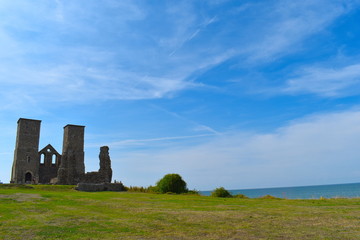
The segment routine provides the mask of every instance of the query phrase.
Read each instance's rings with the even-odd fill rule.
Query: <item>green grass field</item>
[[[332,199],[312,200],[256,199],[219,198],[190,195],[180,195],[116,192],[101,192],[91,193],[74,191],[70,186],[44,186],[40,185],[29,188],[22,186],[16,187],[2,184],[0,188],[0,239],[174,239],[346,239],[360,239],[360,199]]]

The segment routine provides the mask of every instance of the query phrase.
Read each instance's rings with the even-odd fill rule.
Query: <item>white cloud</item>
[[[222,186],[233,189],[259,187],[286,186],[354,182],[358,181],[360,177],[360,149],[358,145],[358,137],[360,133],[360,111],[355,110],[345,112],[333,113],[311,116],[292,123],[279,129],[272,133],[265,134],[237,133],[218,136],[198,145],[169,148],[162,150],[152,150],[125,154],[120,162],[122,172],[126,172],[122,178],[134,185],[146,185],[156,181],[155,176],[159,178],[164,174],[171,172],[177,172],[183,175],[191,187],[204,190]],[[134,176],[142,176],[141,180]],[[111,152],[117,152],[113,148]]]
[[[147,14],[146,9],[137,5],[131,1],[108,1],[98,9],[97,5],[91,4],[84,7],[74,3],[65,5],[59,0],[54,5],[49,4],[29,5],[17,2],[1,7],[0,12],[6,12],[9,8],[15,11],[12,15],[3,15],[4,21],[0,25],[0,41],[2,50],[0,54],[0,86],[7,92],[2,93],[3,100],[8,99],[12,96],[17,96],[16,102],[8,100],[6,109],[19,106],[19,102],[28,102],[25,98],[33,100],[29,102],[53,101],[73,102],[74,100],[83,102],[95,100],[120,99],[149,99],[166,97],[181,90],[198,86],[185,80],[199,66],[177,64],[178,60],[170,61],[156,51],[155,46],[147,43],[141,44],[141,49],[127,41],[136,40],[145,41],[146,34],[138,37],[139,32],[126,23],[133,21],[141,21]],[[120,40],[119,46],[104,47],[89,42],[88,38],[101,41],[113,38]],[[188,28],[180,29],[184,22],[176,22],[178,28],[175,32],[175,36],[181,35]],[[106,6],[117,9],[118,14],[103,14],[109,10]],[[185,10],[181,12],[185,14],[182,18],[192,22],[190,15]],[[80,41],[85,42],[80,44],[73,40],[74,36],[78,36]],[[19,15],[26,8],[30,8],[26,14]],[[45,13],[38,14],[35,22],[33,13]],[[17,11],[13,9],[18,6]]]
[[[288,80],[285,87],[282,90],[283,92],[292,94],[295,93],[309,93],[319,95],[325,97],[338,97],[350,95],[359,94],[360,90],[360,64],[354,64],[339,68],[322,68],[310,67],[303,69],[299,77]]]
[[[334,1],[314,0],[297,1],[286,0],[282,1],[277,1],[276,4],[267,8],[267,12],[262,16],[263,26],[259,26],[261,30],[257,29],[255,31],[259,31],[258,38],[253,45],[250,45],[246,50],[249,55],[249,60],[256,62],[260,60],[270,61],[278,57],[297,51],[302,48],[301,43],[308,37],[322,31],[337,18],[351,10],[351,6]]]
[[[155,142],[170,141],[184,140],[194,138],[201,138],[206,137],[213,136],[216,134],[197,134],[199,135],[183,136],[163,137],[159,138],[141,139],[130,139],[114,142],[104,144],[100,144],[96,143],[97,144],[88,145],[89,147],[93,146],[106,145],[110,147],[124,147],[134,145],[143,145],[149,143]]]
[[[164,98],[190,88],[199,87],[206,87],[206,83],[196,85],[196,75],[233,57],[255,62],[272,59],[293,50],[294,46],[309,36],[322,30],[338,17],[350,10],[337,3],[320,0],[296,2],[287,0],[245,5],[246,14],[257,17],[246,21],[245,13],[219,12],[212,9],[212,13],[200,12],[193,3],[185,1],[155,9],[151,5],[141,4],[131,1],[115,1],[107,0],[103,4],[74,2],[65,4],[60,0],[51,3],[43,1],[37,4],[27,4],[20,1],[8,2],[0,7],[2,18],[0,22],[0,87],[7,92],[2,94],[4,100],[13,95],[27,97],[16,101],[36,103],[43,101],[61,101],[65,102],[116,99],[143,99]],[[296,91],[297,86],[289,85],[289,91]],[[14,102],[13,106],[20,105]]]

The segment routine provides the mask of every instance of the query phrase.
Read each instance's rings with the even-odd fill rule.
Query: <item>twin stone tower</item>
[[[112,175],[111,163],[109,155],[109,148],[106,146],[101,147],[99,156],[100,160],[100,168],[98,172],[93,172],[85,173],[84,154],[84,126],[74,125],[66,125],[64,129],[63,146],[61,155],[49,144],[39,151],[39,147],[40,129],[41,121],[39,120],[20,118],[18,121],[16,142],[11,179],[11,183],[30,183],[75,185],[81,183],[89,183],[93,184],[102,183],[111,183]]]

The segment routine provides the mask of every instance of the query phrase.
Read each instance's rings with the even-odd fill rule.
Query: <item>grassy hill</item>
[[[80,192],[73,190],[71,186],[12,186],[2,184],[0,188],[0,239],[360,239],[360,199],[332,199],[306,200],[217,198],[191,195],[180,195],[116,192],[98,192],[94,193]]]

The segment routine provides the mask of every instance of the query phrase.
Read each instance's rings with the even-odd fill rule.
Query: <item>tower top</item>
[[[85,126],[80,125],[66,124],[68,125],[64,126],[64,128],[69,127],[80,127],[85,128]]]
[[[41,122],[41,120],[30,119],[24,118],[19,118],[18,122],[16,123],[19,123],[21,121],[30,121]]]

